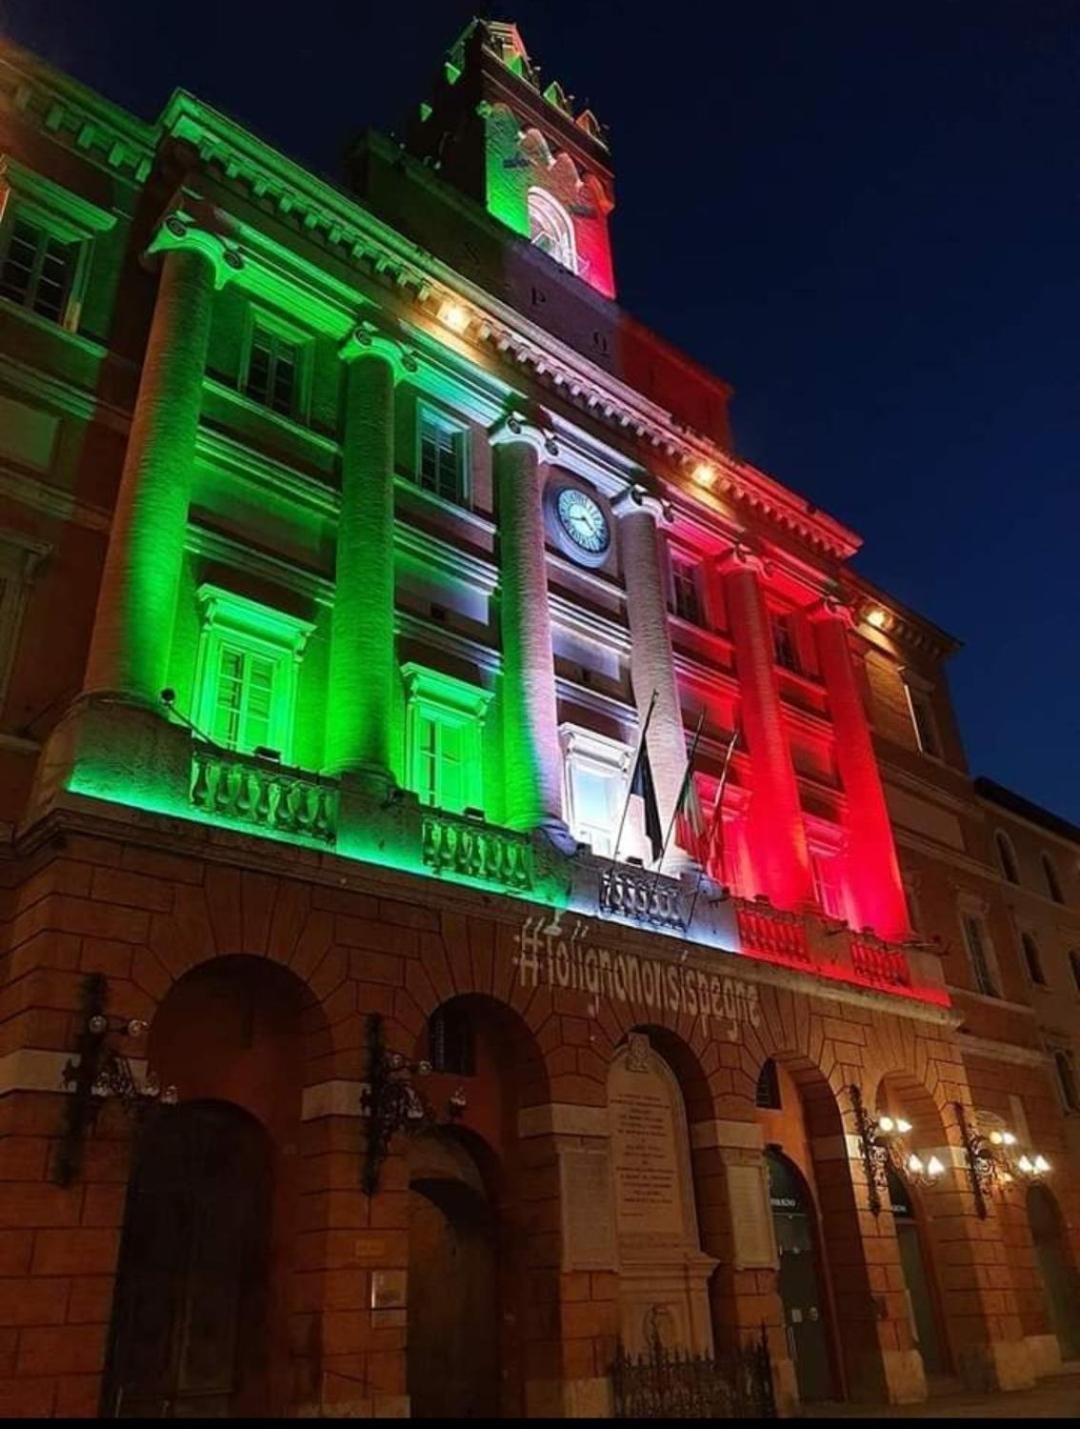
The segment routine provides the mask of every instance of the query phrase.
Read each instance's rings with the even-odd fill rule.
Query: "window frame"
[[[825,917],[849,922],[846,892],[841,872],[842,860],[839,850],[822,848],[812,844],[808,850],[810,859],[812,883],[816,902],[820,911]],[[822,896],[822,890],[831,888],[835,895],[837,911],[830,910]],[[834,881],[830,884],[821,877],[825,865],[833,865],[832,871],[836,875]]]
[[[458,815],[470,808],[486,813],[483,761],[483,733],[485,719],[493,696],[491,692],[415,662],[409,662],[401,667],[406,693],[405,742],[405,786],[416,794],[423,807]],[[463,733],[462,758],[463,780],[461,809],[448,808],[437,800],[427,801],[418,786],[418,740],[422,718],[441,725],[454,727]]]
[[[537,248],[561,267],[577,276],[580,272],[580,262],[577,247],[577,237],[573,218],[564,204],[546,189],[538,185],[531,185],[526,193],[526,210],[530,245]],[[534,226],[534,206],[542,218],[557,230],[554,236],[559,253],[539,246],[538,240],[546,230]]]
[[[1043,965],[1041,951],[1036,937],[1027,929],[1021,929],[1019,933],[1020,949],[1024,968],[1028,981],[1034,986],[1046,988],[1048,984]]]
[[[699,628],[705,627],[705,611],[700,577],[701,563],[697,557],[669,549],[670,601],[670,610],[675,617]],[[680,597],[680,593],[688,588],[691,594],[690,611],[686,608]]]
[[[1044,849],[1040,854],[1040,863],[1043,875],[1043,880],[1047,890],[1046,894],[1056,905],[1065,906],[1065,900],[1058,871],[1050,855]]]
[[[210,583],[203,583],[197,590],[201,622],[194,683],[194,722],[215,745],[220,743],[213,733],[220,681],[223,650],[236,647],[273,662],[275,672],[266,747],[278,750],[282,765],[291,766],[299,666],[308,639],[314,628],[312,623],[271,608]],[[253,754],[240,744],[220,746],[241,754]]]
[[[1019,874],[1019,864],[1014,846],[1010,837],[1004,830],[998,829],[994,832],[995,845],[1002,874],[1006,881],[1015,886],[1021,886],[1021,880]]]
[[[237,387],[242,396],[260,410],[276,418],[302,426],[309,425],[312,376],[312,353],[314,340],[312,334],[280,317],[274,312],[255,303],[248,303],[247,312],[239,364]],[[268,400],[262,400],[250,391],[251,366],[256,336],[260,330],[276,342],[291,343],[296,355],[291,410],[283,413]],[[271,363],[268,392],[272,392],[276,357]]]
[[[40,564],[51,552],[51,546],[35,541],[7,528],[0,528],[0,718],[4,714],[21,637],[30,592]]]
[[[114,228],[118,218],[23,165],[8,155],[0,159],[0,273],[6,263],[16,221],[21,218],[58,242],[76,250],[61,314],[57,319],[38,313],[31,304],[0,294],[0,302],[56,330],[78,332],[93,253],[93,240]]]
[[[1071,948],[1068,957],[1076,991],[1080,995],[1080,948]]]
[[[563,752],[563,793],[566,822],[577,842],[587,844],[598,857],[613,857],[618,836],[618,824],[623,808],[628,810],[619,851],[623,862],[638,849],[643,859],[645,843],[635,822],[630,816],[627,802],[634,751],[625,743],[573,724],[564,724],[560,729],[560,742]],[[609,831],[610,845],[606,852],[599,852],[584,834],[587,824],[579,815],[574,773],[578,768],[613,781],[613,795],[616,807],[615,822]]]
[[[903,680],[909,712],[917,750],[925,757],[944,763],[943,745],[939,723],[933,705],[933,689],[923,681],[914,681],[909,672],[903,672]],[[926,721],[926,729],[920,724],[920,710]]]
[[[770,609],[768,613],[773,662],[775,667],[797,675],[803,673],[803,665],[793,612]]]
[[[419,398],[416,404],[415,433],[415,447],[412,477],[412,484],[426,495],[457,509],[471,510],[471,434],[467,424],[447,413],[440,407]],[[457,498],[447,497],[437,490],[430,489],[423,484],[423,440],[425,419],[453,435],[458,445],[459,478],[460,488]]]
[[[1052,1046],[1050,1050],[1055,1066],[1058,1093],[1067,1116],[1080,1114],[1080,1080],[1077,1073],[1075,1058],[1070,1048],[1059,1046]]]
[[[985,997],[1001,1001],[1004,997],[1000,970],[983,908],[963,904],[959,911],[963,941],[969,967],[971,971],[976,992]],[[974,953],[969,935],[969,925],[974,927],[978,936],[979,950],[988,986],[983,986],[979,972],[979,962]]]

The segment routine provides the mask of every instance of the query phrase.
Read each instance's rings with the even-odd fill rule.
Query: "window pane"
[[[212,735],[217,742],[229,748],[235,748],[238,740],[243,690],[243,655],[237,651],[224,646],[221,652],[220,672],[217,687]]]
[[[784,668],[795,671],[799,668],[795,642],[789,618],[785,616],[774,616],[772,622],[775,662]]]
[[[437,760],[438,738],[436,723],[426,716],[417,715],[415,731],[414,774],[417,796],[423,803],[432,804],[437,803]]]
[[[977,986],[978,990],[987,996],[998,996],[990,973],[988,960],[983,940],[981,927],[976,919],[967,916],[963,924]]]
[[[271,375],[271,354],[268,336],[257,329],[253,337],[246,387],[248,395],[258,402],[265,403],[270,389]]]
[[[444,723],[439,726],[438,777],[439,803],[445,809],[452,812],[461,812],[465,804],[464,731],[458,724]]]
[[[262,656],[248,655],[246,662],[247,684],[247,697],[244,715],[243,748],[250,751],[259,746],[267,746],[269,741],[274,679],[274,664]]]
[[[921,694],[911,694],[911,707],[919,746],[922,752],[935,756],[939,755],[939,750],[932,713],[928,699]]]
[[[449,425],[439,421],[428,413],[423,413],[421,420],[420,461],[419,484],[421,488],[432,492],[449,501],[459,504],[464,500],[464,444],[463,433]]]
[[[70,249],[51,238],[47,238],[44,247],[33,304],[34,310],[40,314],[56,321],[61,319],[67,294],[70,264]]]

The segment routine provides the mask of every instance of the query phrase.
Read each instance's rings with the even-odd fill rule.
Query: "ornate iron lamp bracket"
[[[141,1085],[136,1078],[127,1055],[112,1043],[112,1034],[137,1039],[147,1034],[147,1024],[139,1019],[114,1019],[107,1015],[108,984],[104,974],[94,973],[84,978],[81,991],[81,1024],[74,1059],[69,1059],[60,1076],[71,1092],[64,1104],[64,1122],[54,1167],[54,1180],[63,1187],[71,1184],[81,1168],[84,1143],[107,1097],[115,1097],[125,1112],[133,1118],[141,1118],[147,1109],[158,1101],[169,1106],[178,1100],[175,1086],[162,1091],[156,1077],[149,1071]]]
[[[887,1148],[878,1140],[878,1124],[865,1107],[859,1085],[853,1084],[848,1088],[856,1125],[860,1154],[866,1175],[869,1209],[876,1218],[883,1208],[882,1191],[887,1188],[886,1173],[888,1158]]]
[[[373,1012],[367,1019],[367,1080],[361,1093],[361,1114],[366,1126],[365,1152],[362,1173],[362,1188],[369,1197],[377,1193],[382,1165],[388,1155],[392,1138],[402,1130],[415,1131],[438,1124],[439,1117],[412,1082],[412,1076],[425,1077],[434,1069],[425,1059],[412,1063],[399,1053],[388,1052],[385,1047],[382,1016]],[[464,1089],[459,1087],[448,1098],[447,1117],[456,1121],[464,1114],[467,1103]]]
[[[966,1165],[978,1216],[985,1220],[988,1215],[987,1198],[993,1186],[997,1172],[995,1157],[987,1139],[968,1122],[963,1104],[957,1101],[954,1105],[963,1143]]]

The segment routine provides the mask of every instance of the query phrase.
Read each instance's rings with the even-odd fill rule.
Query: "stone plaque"
[[[592,1150],[577,1148],[563,1148],[559,1154],[563,1241],[562,1262],[564,1271],[616,1269],[616,1243],[610,1160],[607,1150]]]
[[[686,1230],[675,1107],[670,1086],[651,1060],[638,1070],[638,1064],[627,1058],[613,1065],[609,1087],[617,1229],[621,1237],[685,1237]]]
[[[734,1269],[776,1268],[777,1262],[771,1210],[768,1197],[767,1172],[762,1164],[728,1163],[726,1167],[728,1195],[734,1240]]]

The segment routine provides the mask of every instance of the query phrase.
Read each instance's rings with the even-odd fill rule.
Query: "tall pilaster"
[[[672,653],[659,528],[663,515],[662,502],[634,486],[614,506],[619,519],[622,570],[626,587],[628,616],[631,638],[631,668],[634,692],[640,720],[644,723],[654,693],[656,700],[646,738],[662,827],[666,833],[673,817],[687,768],[687,749]],[[667,871],[676,871],[687,863],[685,853],[670,845],[665,861]]]
[[[870,926],[879,937],[899,940],[909,932],[908,915],[893,833],[867,719],[854,670],[848,632],[853,620],[849,609],[832,600],[823,600],[812,613],[822,673],[826,684],[834,728],[837,763],[846,796],[849,849],[846,862],[850,894],[854,904],[854,923],[858,928]]]
[[[563,830],[562,775],[547,578],[543,508],[543,460],[547,453],[545,433],[517,417],[509,417],[491,433],[498,507],[500,564],[500,612],[503,667],[502,690],[506,822],[513,828],[528,829],[542,824]]]
[[[813,889],[807,842],[792,759],[777,684],[772,633],[762,587],[763,565],[759,558],[737,546],[720,564],[739,680],[742,727],[750,758],[753,782],[748,819],[748,837],[754,874],[762,891],[781,908],[795,909],[812,903]]]
[[[83,687],[88,694],[118,696],[127,702],[160,709],[160,693],[166,682],[177,593],[183,556],[214,292],[241,261],[217,236],[201,230],[189,216],[177,211],[165,219],[149,249],[163,254],[158,292],[113,519]]]
[[[342,357],[347,365],[342,457],[341,496],[337,536],[335,594],[332,621],[324,769],[329,773],[355,775],[384,785],[390,780],[393,695],[396,672],[394,625],[394,414],[396,381],[411,361],[393,341],[360,325],[343,344]]]

